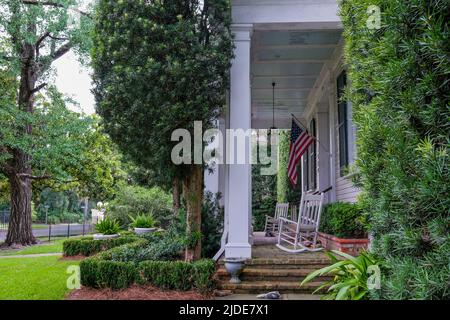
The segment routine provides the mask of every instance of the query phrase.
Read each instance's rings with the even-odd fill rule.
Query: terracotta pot
[[[350,254],[355,256],[359,254],[363,250],[367,250],[369,245],[369,239],[365,238],[361,239],[353,239],[339,238],[335,236],[329,234],[318,232],[318,239],[326,250],[336,250]]]

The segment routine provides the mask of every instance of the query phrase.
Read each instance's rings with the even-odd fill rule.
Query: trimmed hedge
[[[118,241],[114,242],[109,242],[99,247],[93,245],[95,250],[96,249],[108,246],[119,245],[87,259],[80,262],[81,280],[82,285],[95,288],[103,288],[122,289],[127,287],[134,283],[145,284],[151,284],[160,288],[186,291],[195,288],[201,292],[205,293],[214,288],[213,274],[215,273],[215,264],[213,260],[200,260],[192,263],[188,263],[180,261],[148,261],[130,260],[128,256],[137,254],[140,250],[149,245],[149,240],[143,238],[133,237],[128,237],[123,239],[124,244],[120,245]],[[86,252],[89,250],[75,250],[81,248],[91,248],[89,245],[85,246],[83,242],[101,242],[90,240],[80,240],[74,241],[70,240],[73,244],[68,245],[68,248],[74,252]],[[105,240],[106,241],[117,240],[122,238]],[[118,259],[123,261],[114,261]]]
[[[207,259],[189,263],[178,261],[147,261],[140,263],[139,267],[143,281],[165,289],[170,289],[186,291],[195,288],[202,292],[206,292],[210,290],[215,286],[212,277],[215,271],[215,264],[213,260],[205,260]]]
[[[102,260],[96,257],[92,257],[84,260],[80,262],[81,282],[82,285],[96,288],[105,288],[120,289],[128,287],[136,281],[137,271],[135,264],[128,262],[119,262],[106,260]]]
[[[214,284],[213,275],[215,271],[215,264],[213,260],[201,260],[196,262],[190,263],[179,261],[145,261],[138,264],[130,262],[120,262],[109,260],[104,260],[96,256],[84,260],[80,262],[81,279],[81,285],[97,288],[105,288],[120,289],[125,288],[134,283],[145,284],[150,284],[165,289],[187,291],[195,288],[201,292],[208,292],[214,288]]]
[[[118,238],[101,240],[95,240],[91,237],[84,238],[78,239],[71,239],[64,241],[63,246],[63,250],[64,256],[74,256],[78,255],[89,256],[93,255],[102,251],[108,250],[128,243],[135,242],[138,238],[134,236],[123,236]]]

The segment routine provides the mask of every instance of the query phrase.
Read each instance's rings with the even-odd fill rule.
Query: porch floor
[[[276,237],[266,237],[264,232],[254,232],[253,237],[252,256],[252,260],[256,259],[261,260],[261,259],[268,260],[281,260],[293,262],[297,260],[304,262],[306,261],[315,260],[320,263],[327,263],[330,261],[328,257],[323,251],[317,252],[290,253],[283,251],[275,246],[277,242]]]

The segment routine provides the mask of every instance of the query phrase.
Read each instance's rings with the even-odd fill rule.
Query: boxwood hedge
[[[204,293],[210,291],[214,286],[213,275],[215,271],[215,264],[213,260],[200,260],[195,262],[189,263],[181,261],[143,261],[126,259],[123,261],[116,261],[123,257],[127,256],[126,252],[138,252],[149,245],[149,241],[145,239],[136,237],[128,237],[127,240],[123,240],[124,244],[120,245],[99,253],[80,262],[81,280],[82,285],[95,288],[105,288],[120,289],[125,288],[134,283],[141,284],[150,284],[160,288],[178,290],[184,291],[192,289],[196,289]],[[67,246],[74,252],[80,252],[76,254],[84,252],[94,252],[94,250],[76,250],[71,248],[84,248],[84,244],[79,244],[82,242],[90,242],[94,240],[79,240],[75,241],[69,240],[74,243]],[[118,241],[108,243],[102,246],[92,245],[95,249],[108,247],[120,243]]]

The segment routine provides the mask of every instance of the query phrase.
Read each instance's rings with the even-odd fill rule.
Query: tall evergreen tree
[[[224,104],[225,92],[228,85],[228,72],[232,55],[232,44],[230,32],[230,4],[228,0],[202,1],[194,0],[120,1],[100,0],[96,11],[93,59],[95,88],[98,113],[104,118],[106,130],[117,143],[123,152],[132,158],[137,164],[149,169],[168,183],[174,180],[182,181],[183,196],[187,207],[187,232],[195,236],[200,233],[204,166],[199,164],[174,165],[170,156],[175,143],[171,141],[172,131],[181,128],[194,132],[194,121],[201,121],[204,130],[212,127]],[[187,259],[200,258],[201,246],[199,239],[195,245],[187,250]]]

